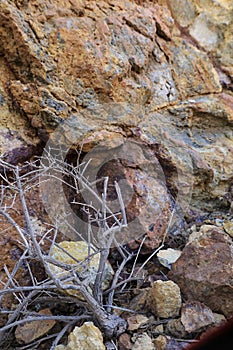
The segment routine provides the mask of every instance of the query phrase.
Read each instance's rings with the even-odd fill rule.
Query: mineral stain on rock
[[[119,168],[135,195],[127,210],[130,223],[137,215],[139,219],[131,231],[129,246],[132,250],[140,246],[142,236],[147,234],[141,252],[150,253],[159,247],[167,230],[173,234],[184,230],[188,241],[187,225],[197,224],[180,258],[173,264],[168,276],[178,284],[184,296],[204,303],[214,311],[219,311],[228,317],[232,312],[232,219],[233,143],[232,124],[233,116],[232,51],[233,4],[226,0],[220,2],[191,0],[151,1],[108,0],[99,2],[84,0],[67,2],[58,0],[33,1],[3,0],[0,4],[0,152],[4,159],[13,164],[21,163],[42,152],[43,145],[50,138],[57,147],[69,140],[73,148],[93,155],[97,144],[105,143],[101,153],[93,159],[93,168],[99,158],[121,149]],[[128,151],[124,146],[128,141],[138,143],[144,151],[140,154],[135,152],[133,162],[122,160]],[[210,214],[216,218],[221,217],[223,227],[202,224]],[[104,171],[111,175],[117,170],[116,163],[107,162],[98,175],[104,175]],[[56,131],[60,126],[63,134],[58,139]],[[14,260],[18,253],[14,250],[10,258]],[[22,220],[23,215],[19,210],[17,219]],[[164,174],[161,181],[160,170]]]

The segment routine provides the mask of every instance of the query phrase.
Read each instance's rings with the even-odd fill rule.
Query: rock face
[[[232,283],[233,263],[233,252],[232,241],[228,235],[220,228],[210,225],[203,225],[199,232],[194,232],[190,239],[190,243],[186,245],[180,258],[172,265],[172,269],[169,273],[169,277],[179,285],[185,297],[191,300],[198,300],[204,303],[214,311],[222,313],[226,316],[231,316],[233,311],[233,287]]]
[[[224,226],[224,230],[229,234],[229,236],[233,238],[233,220],[229,221],[225,221],[223,225]]]
[[[233,73],[232,66],[233,59],[232,50],[232,39],[233,21],[232,17],[233,9],[233,5],[231,1],[225,0],[217,2],[206,0],[202,1],[198,0],[179,1],[168,0],[174,17],[178,22],[182,30],[183,29],[203,48],[214,56],[218,64],[232,77]]]
[[[128,176],[130,185],[136,191],[136,207],[134,215],[138,215],[138,208],[144,208],[137,227],[148,236],[147,250],[158,247],[171,215],[171,202],[175,199],[180,209],[187,210],[191,207],[194,211],[220,209],[228,210],[231,206],[232,156],[232,114],[233,98],[230,80],[232,57],[230,34],[232,25],[231,5],[226,1],[214,5],[209,1],[203,2],[190,0],[180,7],[180,2],[168,1],[170,10],[165,3],[122,1],[109,0],[98,2],[80,0],[71,2],[53,1],[15,1],[3,0],[0,5],[0,56],[1,62],[0,107],[3,117],[0,122],[0,147],[7,160],[15,162],[31,157],[40,142],[47,141],[49,136],[56,146],[65,142],[75,147],[82,143],[89,153],[101,138],[106,143],[104,153],[115,153],[114,138],[118,135],[124,142],[129,139],[140,143],[162,167],[165,181],[159,183],[151,173],[151,167],[129,171],[130,164],[121,164]],[[161,203],[161,193],[164,198],[165,210],[156,210],[155,202]],[[57,138],[56,127],[63,125],[62,139]],[[112,171],[112,163],[105,164],[105,171]],[[216,70],[211,60],[214,56],[219,64]],[[174,199],[168,198],[166,185]],[[160,219],[155,222],[153,216]]]
[[[5,59],[0,55],[0,117],[0,154],[5,156],[5,160],[13,164],[29,159],[33,155],[38,153],[40,141],[36,134],[36,130],[32,127],[28,121],[28,119],[23,116],[15,109],[13,111],[12,106],[13,102],[14,101],[10,102],[8,86],[10,80],[14,79],[14,76],[9,68]]]

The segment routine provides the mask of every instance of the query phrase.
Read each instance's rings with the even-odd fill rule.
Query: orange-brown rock
[[[36,339],[41,337],[49,332],[52,327],[56,324],[55,320],[44,319],[46,320],[37,320],[30,322],[31,321],[23,323],[25,324],[18,325],[15,331],[15,336],[18,342],[21,343],[25,343],[27,344],[31,342]],[[38,313],[39,315],[52,316],[52,314],[49,308],[41,310]]]
[[[232,274],[233,270],[232,241],[230,237],[220,228],[210,225],[203,225],[199,232],[194,232],[191,236],[190,241],[184,249],[180,258],[172,265],[172,269],[168,276],[179,285],[185,297],[191,300],[199,300],[209,307],[214,311],[223,313],[226,316],[231,317],[233,310],[233,297]]]
[[[199,46],[205,49],[208,53],[214,57],[221,69],[232,77],[233,73],[232,66],[232,62],[233,58],[231,46],[232,40],[233,22],[232,18],[233,6],[232,2],[228,0],[223,0],[219,2],[215,2],[207,0],[202,1],[198,0],[190,0],[186,1],[182,0],[169,0],[169,4],[174,17],[179,24],[181,29],[185,29],[188,34],[197,42]]]
[[[120,1],[110,0],[98,2],[79,0],[67,2],[61,0],[47,1],[16,1],[3,0],[0,5],[0,42],[1,64],[0,111],[4,117],[0,121],[0,147],[7,160],[16,162],[30,158],[39,142],[47,141],[49,136],[56,147],[65,142],[75,147],[83,141],[89,152],[99,140],[98,134],[106,133],[108,140],[116,137],[116,133],[125,140],[129,137],[135,141],[140,141],[151,154],[152,160],[156,156],[165,174],[165,181],[161,184],[154,180],[149,168],[143,173],[139,170],[125,169],[137,191],[141,195],[133,215],[137,217],[140,206],[141,213],[139,227],[143,234],[147,225],[148,247],[154,249],[161,241],[161,234],[167,227],[171,213],[168,201],[176,202],[181,211],[197,210],[229,210],[231,206],[230,188],[232,179],[232,96],[230,80],[231,64],[230,36],[232,23],[230,12],[232,8],[226,0],[212,8],[207,0],[207,8],[199,1],[191,0],[185,3],[184,12],[180,11],[179,2]],[[160,204],[165,195],[165,209],[161,216],[154,210],[156,201]],[[57,126],[62,128],[61,137],[57,137]],[[114,147],[106,145],[106,151],[111,153]],[[167,185],[173,198],[167,199]],[[200,36],[200,27],[205,29],[204,35]],[[154,220],[159,224],[153,226]],[[218,62],[217,67],[213,55]],[[219,40],[224,35],[224,40]]]

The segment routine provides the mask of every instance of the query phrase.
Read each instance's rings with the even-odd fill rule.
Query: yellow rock
[[[150,290],[150,303],[149,305],[152,312],[157,316],[163,318],[173,317],[178,316],[180,311],[181,305],[181,298],[180,289],[178,285],[172,281],[166,281],[158,280],[153,283]]]
[[[151,338],[149,337],[147,333],[142,333],[137,339],[134,344],[132,350],[142,350],[140,349],[147,350],[155,350],[155,347],[153,343]]]
[[[92,247],[90,250],[90,257],[88,260],[88,244],[84,241],[64,241],[55,246],[54,246],[51,252],[50,256],[58,261],[75,267],[75,270],[80,273],[84,273],[89,277],[90,285],[94,284],[99,265],[100,253],[96,253]],[[110,263],[105,264],[105,275],[102,287],[104,289],[108,288],[110,282],[114,273]],[[64,276],[69,273],[63,269],[54,265],[50,265],[51,269],[56,275],[58,277]],[[67,293],[73,295],[80,297],[80,292],[73,290],[67,290]],[[63,250],[59,249],[60,246]]]
[[[165,336],[159,335],[153,342],[155,346],[156,350],[165,350],[167,345],[167,338]]]
[[[227,220],[229,221],[224,221],[223,226],[225,231],[233,238],[233,221]]]
[[[68,342],[67,346],[61,345],[56,346],[55,350],[88,350],[92,349],[99,350],[104,350],[106,349],[103,343],[103,339],[102,335],[100,331],[93,323],[94,322],[86,322],[80,327],[75,327],[73,331],[74,332],[71,332],[68,338]]]

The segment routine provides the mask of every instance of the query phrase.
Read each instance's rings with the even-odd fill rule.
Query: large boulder
[[[189,242],[184,249],[180,258],[172,265],[172,269],[169,273],[169,277],[178,284],[185,298],[191,300],[197,300],[204,303],[214,311],[222,313],[229,318],[233,312],[233,286],[232,282],[233,264],[233,249],[232,240],[221,228],[211,225],[203,225],[199,232],[194,232],[191,236]]]

